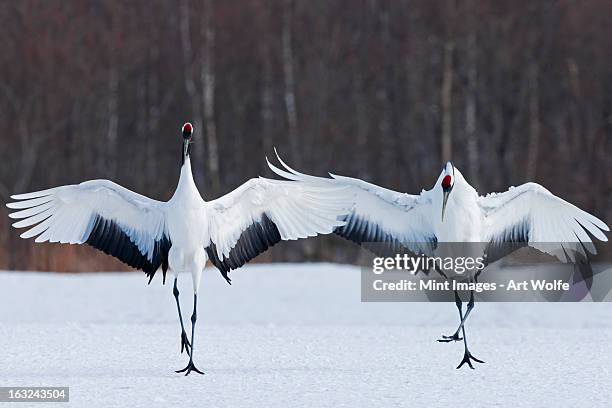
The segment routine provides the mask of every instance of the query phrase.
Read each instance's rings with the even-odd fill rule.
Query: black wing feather
[[[414,252],[410,250],[399,241],[377,224],[370,221],[353,213],[345,217],[346,224],[335,229],[334,233],[363,247],[369,250],[378,256],[388,257],[398,254],[407,254],[410,256],[415,256]],[[436,247],[437,241],[435,237],[431,237],[427,243],[431,252]]]
[[[164,235],[161,239],[155,241],[152,260],[149,260],[145,254],[142,254],[137,246],[121,228],[118,224],[99,215],[96,215],[91,231],[85,243],[107,254],[115,257],[124,263],[136,269],[143,270],[149,278],[149,283],[151,282],[158,268],[162,265],[163,275],[163,283],[165,283],[165,278],[168,267],[168,254],[171,244],[169,238]]]
[[[212,241],[206,249],[209,259],[218,269],[229,284],[231,284],[231,280],[228,276],[230,270],[236,269],[282,240],[279,230],[272,220],[264,213],[259,221],[254,223],[242,232],[236,244],[230,251],[229,256],[222,259],[218,258],[216,246]]]
[[[503,231],[502,235],[497,240],[491,240],[487,245],[485,249],[485,265],[490,264],[500,259],[521,248],[528,246],[529,238],[530,224],[528,219],[523,219],[513,225],[509,228]]]

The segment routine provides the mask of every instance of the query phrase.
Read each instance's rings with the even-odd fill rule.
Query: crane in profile
[[[371,249],[376,247],[368,244],[386,244],[395,250],[401,247],[411,254],[433,256],[442,246],[447,249],[457,243],[475,243],[468,248],[472,256],[482,256],[484,267],[522,247],[529,246],[554,256],[563,262],[574,262],[578,255],[587,255],[585,251],[595,254],[596,250],[590,235],[602,241],[608,241],[603,231],[609,231],[609,227],[598,218],[554,195],[541,185],[531,182],[512,188],[505,192],[482,196],[468,183],[459,170],[450,162],[446,163],[432,188],[417,195],[412,195],[391,190],[357,179],[330,174],[331,178],[323,178],[296,172],[276,155],[284,170],[268,163],[269,167],[277,174],[285,178],[299,182],[306,186],[315,186],[326,180],[330,185],[349,188],[353,194],[350,205],[353,209],[345,219],[346,225],[335,228],[336,234]],[[465,332],[465,322],[474,306],[474,292],[472,289],[464,315],[460,295],[455,291],[455,300],[461,320],[456,331],[451,336],[442,336],[441,342],[464,341],[464,356],[457,369],[466,364],[473,369],[472,361],[483,363],[469,352]],[[472,272],[470,279],[476,280],[481,268]]]
[[[341,220],[350,210],[344,207],[350,196],[349,188],[324,183],[305,185],[289,180],[277,180],[262,178],[251,179],[230,193],[211,201],[204,201],[197,188],[192,174],[190,154],[194,126],[186,122],[181,129],[182,136],[180,178],[173,196],[166,202],[158,201],[136,193],[108,180],[94,180],[11,196],[14,201],[6,205],[14,211],[8,216],[19,220],[12,225],[17,228],[29,228],[21,234],[22,238],[35,238],[35,242],[54,242],[90,245],[116,258],[130,266],[144,271],[151,282],[158,269],[162,268],[164,284],[168,268],[175,274],[173,290],[181,326],[181,354],[185,349],[189,356],[188,366],[176,372],[202,372],[194,364],[194,336],[197,317],[197,300],[202,272],[208,259],[230,284],[229,271],[240,267],[281,240],[294,240],[332,232],[346,223]],[[193,311],[191,317],[191,341],[187,336],[181,312],[177,279],[180,272],[191,273],[193,287]]]

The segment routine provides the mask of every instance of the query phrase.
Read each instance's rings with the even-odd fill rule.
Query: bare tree
[[[537,172],[537,167],[539,155],[540,123],[539,94],[539,70],[538,65],[533,61],[528,68],[529,109],[529,139],[527,151],[526,179],[531,180],[535,179]]]
[[[441,91],[442,124],[441,145],[441,155],[443,163],[452,159],[452,99],[453,79],[454,75],[453,68],[453,56],[455,45],[453,38],[447,38],[444,45],[442,82]]]
[[[194,71],[194,58],[192,46],[190,27],[190,13],[189,0],[181,0],[179,7],[179,26],[182,52],[183,56],[184,82],[186,91],[191,101],[191,107],[192,119],[196,132],[199,130],[203,135],[202,101],[196,87]],[[205,163],[204,148],[201,144],[194,149],[195,163],[193,163],[195,178],[201,182],[204,178],[204,174],[203,170]]]
[[[204,21],[201,27],[204,48],[203,53],[203,61],[201,70],[202,92],[204,100],[204,116],[206,131],[208,159],[208,166],[213,194],[217,194],[220,190],[220,184],[218,144],[215,117],[215,75],[214,64],[215,30],[213,14],[214,12],[212,0],[204,0]]]
[[[356,65],[355,70],[352,91],[355,108],[356,146],[357,162],[363,164],[356,170],[359,176],[366,179],[371,177],[372,170],[370,167],[370,162],[371,152],[368,146],[368,137],[370,125],[370,121],[368,108],[367,93],[365,82],[365,74],[361,68],[362,60],[361,54],[356,52],[353,61],[353,65]],[[352,46],[358,51],[363,41],[363,36],[360,31],[353,35]]]
[[[147,121],[146,126],[147,140],[145,154],[145,166],[146,184],[149,189],[153,189],[157,179],[156,171],[157,159],[156,161],[157,148],[157,143],[153,142],[158,138],[160,127],[161,117],[159,65],[160,57],[160,30],[158,26],[152,23],[149,27],[148,36],[152,41],[149,47],[147,47],[147,55],[146,60],[147,64],[146,75],[146,113]],[[147,10],[147,16],[152,22],[155,21],[155,7],[152,7]]]
[[[478,187],[479,181],[479,152],[477,128],[477,113],[476,109],[477,89],[477,48],[476,35],[473,31],[468,34],[467,45],[467,88],[465,108],[465,125],[467,154],[470,180],[475,187]]]
[[[108,71],[107,108],[107,119],[106,142],[107,148],[106,155],[101,156],[102,162],[100,168],[104,169],[109,173],[109,177],[114,178],[116,174],[117,143],[119,119],[118,105],[119,93],[119,67],[117,46],[119,46],[119,23],[114,11],[111,11],[110,30],[109,64]]]
[[[289,130],[288,135],[291,152],[292,160],[297,166],[301,165],[299,150],[298,133],[298,120],[296,104],[295,88],[292,33],[293,0],[284,0],[284,4],[282,30],[282,55],[284,78],[284,85],[285,89],[284,94],[285,105]]]
[[[380,101],[381,111],[378,126],[379,136],[381,140],[381,155],[382,159],[378,163],[380,172],[386,172],[389,167],[394,166],[394,160],[396,156],[396,149],[395,136],[392,132],[392,109],[390,95],[392,91],[391,70],[391,64],[390,49],[392,44],[392,40],[390,22],[390,11],[381,3],[378,16],[381,27],[380,38],[383,50],[382,53],[382,69],[383,71],[377,92],[377,97]],[[394,184],[397,180],[391,180]]]
[[[262,56],[262,70],[261,103],[262,138],[263,144],[263,151],[267,153],[270,152],[273,146],[272,125],[272,121],[274,116],[273,105],[273,75],[272,52],[271,46],[272,38],[270,34],[270,27],[271,19],[270,4],[264,1],[261,6],[262,12],[262,40],[259,44]]]

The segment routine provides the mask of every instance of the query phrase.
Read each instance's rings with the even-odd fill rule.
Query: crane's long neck
[[[183,164],[181,168],[180,175],[177,187],[173,197],[184,196],[196,196],[199,198],[201,198],[200,194],[198,190],[194,181],[192,172],[190,159],[189,155],[185,155],[184,158]]]
[[[190,154],[190,142],[186,140],[184,140],[182,151],[181,150],[182,164],[184,165],[187,159],[189,158]]]

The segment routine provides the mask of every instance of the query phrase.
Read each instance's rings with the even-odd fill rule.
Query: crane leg
[[[460,308],[460,323],[456,331],[453,335],[449,336],[442,335],[443,339],[438,341],[445,341],[443,340],[452,341],[457,341],[462,339],[459,336],[459,332],[462,331],[466,320],[469,315],[474,307],[474,295],[473,291],[470,291],[470,299],[467,305],[466,312],[463,316]],[[456,300],[458,297],[457,291],[455,291]]]
[[[460,320],[462,323],[464,320],[462,308],[462,301],[457,291],[454,291],[455,297],[455,303],[459,312]],[[459,341],[463,338],[459,337],[459,329],[451,336],[447,336],[443,335],[442,338],[437,340],[439,342],[444,342]]]
[[[191,345],[189,341],[184,327],[181,310],[179,300],[179,292],[177,286],[177,277],[175,277],[174,281],[173,294],[175,298],[177,306],[180,324],[181,324],[181,354],[185,350],[189,356],[191,353],[190,349]]]
[[[466,336],[465,332],[465,328],[466,327],[462,326],[462,332],[464,344],[464,356],[462,360],[458,366],[455,368],[460,369],[463,365],[467,363],[470,368],[473,369],[472,360],[479,363],[484,363],[484,361],[478,359],[472,355],[471,354],[468,348]]]
[[[480,363],[484,363],[485,362],[473,356],[470,352],[468,348],[466,335],[464,323],[468,315],[474,306],[473,291],[471,291],[470,300],[467,307],[465,315],[463,315],[460,307],[458,305],[461,323],[456,333],[452,336],[443,336],[445,340],[438,340],[441,341],[452,341],[456,339],[456,338],[461,339],[458,335],[460,329],[462,333],[462,337],[464,344],[464,356],[461,362],[456,368],[458,369],[467,363],[470,368],[474,369],[472,362],[473,361]],[[459,299],[458,302],[462,302],[461,301],[457,292],[455,292],[456,299]]]
[[[185,375],[189,375],[192,370],[200,374],[204,374],[203,372],[196,368],[193,362],[194,340],[195,326],[197,319],[197,293],[194,294],[193,312],[191,318],[192,325],[191,338],[191,350],[189,362],[187,366],[183,369],[175,371],[178,373],[186,372]]]

